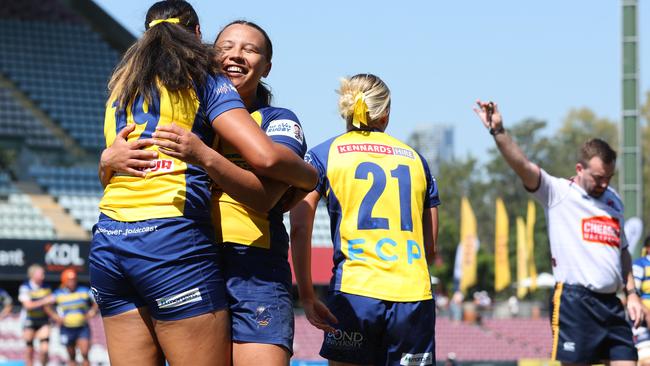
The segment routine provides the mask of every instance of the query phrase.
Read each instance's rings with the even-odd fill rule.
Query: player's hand
[[[128,174],[132,176],[145,177],[146,173],[144,169],[156,167],[156,163],[152,160],[158,158],[158,152],[149,150],[142,150],[145,148],[153,145],[153,139],[142,139],[131,141],[127,141],[127,137],[135,128],[135,124],[127,124],[116,136],[112,145],[104,150],[101,155],[100,163],[102,167],[107,167],[116,172]]]
[[[630,319],[633,320],[634,328],[638,328],[641,323],[642,325],[644,318],[644,308],[638,295],[636,294],[630,294],[627,298],[627,308]]]
[[[173,123],[169,125],[158,126],[152,136],[154,137],[154,144],[158,146],[165,154],[183,161],[190,164],[198,165],[202,165],[203,158],[205,155],[205,149],[211,149],[197,135],[190,131],[184,129]]]
[[[478,115],[486,129],[490,129],[499,130],[503,128],[503,120],[498,108],[498,104],[491,102],[484,102],[480,100],[477,100],[477,107],[473,108],[474,112]]]
[[[334,315],[330,311],[325,304],[315,298],[314,300],[303,300],[303,305],[306,317],[311,324],[317,328],[330,333],[334,333],[335,329],[329,324],[335,324],[339,322]]]

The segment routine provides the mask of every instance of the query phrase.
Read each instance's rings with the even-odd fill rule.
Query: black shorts
[[[49,325],[49,318],[41,319],[37,319],[27,318],[23,320],[23,329],[31,329],[35,331],[37,331],[43,327]]]
[[[602,294],[591,291],[582,286],[557,283],[551,301],[552,316],[551,323],[553,338],[552,359],[569,363],[600,363],[606,360],[637,360],[637,353],[634,346],[631,328],[625,317],[625,311],[619,298],[614,294]]]

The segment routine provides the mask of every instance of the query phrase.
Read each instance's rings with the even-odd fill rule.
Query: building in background
[[[442,162],[451,161],[454,159],[454,131],[453,126],[441,124],[423,124],[417,126],[413,132],[408,137],[407,143],[418,151],[426,160],[430,167],[432,174],[437,175],[439,167]]]

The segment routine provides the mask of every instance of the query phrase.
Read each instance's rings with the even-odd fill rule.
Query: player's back
[[[201,167],[189,164],[168,155],[154,145],[145,149],[157,151],[156,167],[146,170],[148,175],[144,178],[118,174],[114,175],[105,189],[104,196],[100,204],[101,212],[118,221],[137,221],[155,218],[165,218],[183,216],[209,220],[209,177]],[[104,129],[107,146],[112,144],[118,132],[129,124],[136,123],[136,129],[130,133],[128,139],[133,140],[150,138],[158,126],[174,124],[199,136],[204,143],[211,146],[214,135],[211,123],[218,115],[230,109],[244,107],[237,92],[228,79],[221,75],[207,77],[204,87],[171,92],[160,84],[150,103],[146,102],[142,96],[138,96],[124,108],[119,108],[114,96],[107,102]]]
[[[417,301],[431,298],[430,281],[425,253],[422,220],[423,210],[437,204],[437,193],[426,163],[413,148],[383,132],[351,131],[330,140],[314,148],[306,158],[314,162],[321,175],[321,192],[326,198],[330,215],[335,251],[334,259],[336,268],[332,284],[335,290],[392,301]]]

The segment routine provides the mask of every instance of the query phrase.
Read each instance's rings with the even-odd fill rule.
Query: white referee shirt
[[[598,198],[590,196],[576,183],[568,179],[553,177],[541,168],[540,186],[532,195],[545,207],[552,260],[553,271],[556,281],[571,284],[581,285],[595,292],[602,293],[615,293],[622,285],[621,250],[627,248],[628,244],[623,230],[624,224],[623,204],[618,194],[610,187]]]

